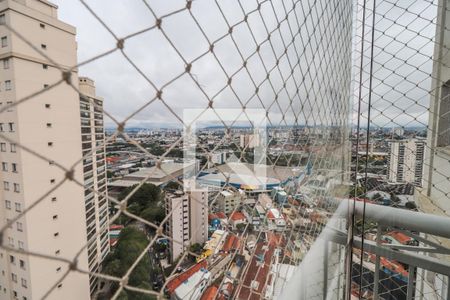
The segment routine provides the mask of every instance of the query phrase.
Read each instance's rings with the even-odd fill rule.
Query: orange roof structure
[[[222,219],[227,219],[227,217],[225,213],[223,212],[217,212],[216,214],[217,218]]]
[[[204,260],[190,268],[186,271],[180,274],[173,279],[169,281],[166,287],[167,292],[171,295],[176,289],[179,286],[202,268],[206,268],[207,264],[206,260]]]
[[[230,219],[234,221],[240,220],[244,220],[246,219],[245,215],[241,212],[237,211],[235,211],[231,214]]]
[[[211,286],[207,288],[201,297],[200,300],[211,300],[215,299],[216,296],[218,292],[218,287],[215,285],[211,285]]]
[[[392,231],[387,234],[396,240],[400,243],[404,245],[405,245],[412,241],[412,238],[400,232],[396,231]]]
[[[224,252],[228,252],[231,250],[238,250],[240,246],[240,240],[237,236],[233,234],[229,234],[222,248],[222,249]]]

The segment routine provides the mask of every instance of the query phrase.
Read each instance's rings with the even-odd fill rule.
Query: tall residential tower
[[[78,93],[62,79],[69,79],[74,86],[78,86],[78,77],[75,69],[63,76],[63,71],[77,64],[75,28],[58,20],[56,6],[45,0],[2,0],[0,4],[0,22],[8,26],[0,25],[0,104],[4,107],[34,94],[31,98],[0,113],[0,158],[2,165],[1,177],[0,228],[26,210],[30,209],[2,233],[0,252],[0,299],[40,299],[54,287],[47,299],[89,299],[89,275],[71,271],[67,277],[63,277],[70,266],[63,261],[38,257],[35,253],[76,262],[79,269],[88,270],[87,250],[82,248],[87,242],[83,179],[83,165],[79,162],[81,158],[80,102]],[[8,27],[15,29],[19,35],[13,33]],[[51,58],[51,62],[40,52]]]
[[[81,129],[81,136],[83,156],[83,167],[85,191],[86,224],[86,228],[88,243],[88,256],[89,270],[92,272],[98,272],[103,260],[109,252],[108,221],[108,210],[106,180],[105,139],[103,120],[103,101],[100,97],[96,96],[94,81],[85,77],[79,77],[80,103]],[[95,291],[98,285],[98,277],[91,276],[90,281],[91,294]]]

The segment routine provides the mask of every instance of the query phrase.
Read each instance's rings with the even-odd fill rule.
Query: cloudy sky
[[[199,0],[192,3],[191,15],[185,8],[186,1],[148,1],[136,0],[120,1],[96,0],[86,2],[90,8],[118,38],[126,37],[124,52],[130,61],[118,50],[81,67],[79,74],[96,80],[97,94],[105,98],[105,109],[120,121],[154,98],[158,89],[164,86],[162,96],[164,101],[156,100],[131,119],[127,125],[145,127],[180,124],[175,115],[181,116],[184,108],[206,108],[212,98],[214,108],[263,108],[269,111],[269,123],[275,125],[288,123],[337,124],[348,108],[345,99],[350,99],[345,90],[349,78],[345,76],[349,57],[352,13],[344,1],[320,1],[314,2],[298,1],[294,10],[291,1],[264,1],[259,11],[257,1],[221,1]],[[390,102],[395,102],[401,107],[408,107],[410,113],[426,123],[427,92],[433,45],[428,37],[434,34],[433,20],[436,8],[427,1],[417,1],[413,4],[403,1],[396,7],[386,1],[378,1],[377,38],[374,90],[375,120],[378,125],[409,124],[413,117],[406,116]],[[114,48],[116,44],[115,38],[79,0],[53,0],[59,7],[59,18],[77,27],[78,61],[82,62]],[[156,18],[172,14],[162,18],[161,29],[148,29],[155,25]],[[185,71],[186,62],[192,64],[190,77]],[[214,55],[208,51],[214,41]],[[419,64],[420,69],[410,69]],[[420,87],[414,87],[415,82],[420,83]],[[230,35],[230,24],[233,28]]]

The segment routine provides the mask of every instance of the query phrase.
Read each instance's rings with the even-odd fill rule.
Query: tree
[[[108,256],[105,260],[104,265],[104,272],[107,274],[118,277],[123,277],[149,243],[147,237],[144,233],[133,227],[126,227],[120,233],[116,247]],[[136,266],[130,274],[128,282],[130,286],[138,287],[142,287],[149,284],[150,264],[149,258],[146,254]],[[120,295],[119,299],[143,299],[141,300],[153,299],[145,295],[138,293],[128,291],[124,291],[123,295]],[[116,283],[111,285],[111,292],[114,292],[118,288],[118,284]]]
[[[144,183],[130,198],[128,201],[128,205],[131,205],[133,203],[138,203],[139,206],[147,206],[148,202],[159,202],[162,198],[162,193],[160,189],[156,186],[152,184]],[[136,185],[127,188],[119,194],[119,200],[122,200],[132,192],[136,186]]]
[[[190,246],[190,251],[197,254],[202,254],[200,253],[204,250],[203,249],[202,245],[198,243],[195,243]]]
[[[171,182],[167,183],[165,187],[166,189],[175,190],[179,189],[181,186],[178,182],[174,181],[169,181]]]
[[[245,223],[240,223],[236,225],[236,228],[241,232],[245,229],[246,225]]]
[[[405,203],[405,208],[412,210],[417,210],[417,206],[415,202],[413,201],[409,201]]]
[[[161,223],[164,219],[166,215],[165,212],[164,208],[156,205],[152,205],[143,210],[139,215],[139,216],[148,221],[154,223]]]

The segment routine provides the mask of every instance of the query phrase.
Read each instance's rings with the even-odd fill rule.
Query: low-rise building
[[[190,277],[180,284],[172,295],[171,299],[189,299],[196,300],[200,299],[200,298],[211,282],[211,273],[207,270],[202,268]]]
[[[281,214],[279,210],[275,208],[272,208],[267,211],[267,225],[269,230],[281,231],[285,230],[286,226],[286,222],[285,217]]]
[[[238,211],[234,211],[230,216],[230,225],[232,226],[233,230],[236,230],[239,224],[245,224],[247,223],[247,219],[245,215],[242,212]]]
[[[227,214],[228,214],[234,211],[242,202],[245,198],[245,193],[241,190],[236,191],[228,190],[224,190],[219,193],[216,202],[220,211],[222,211]]]

